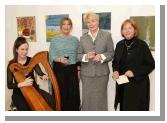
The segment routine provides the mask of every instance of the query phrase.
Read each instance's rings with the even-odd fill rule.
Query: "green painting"
[[[139,33],[138,37],[143,40],[146,41],[146,42],[148,45],[150,49],[150,50],[154,51],[155,49],[155,16],[131,16],[130,18],[134,20],[136,23],[138,27]]]

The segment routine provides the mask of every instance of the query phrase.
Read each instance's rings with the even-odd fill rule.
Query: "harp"
[[[41,63],[45,69],[48,74],[48,75],[51,80],[51,82],[53,87],[55,98],[55,106],[57,111],[59,111],[61,110],[61,106],[60,93],[57,81],[55,76],[48,61],[48,53],[47,51],[43,51],[38,53],[32,58],[27,66],[24,66],[18,63],[14,63],[9,66],[9,68],[13,74],[17,82],[19,83],[25,80],[26,79],[25,75],[32,71],[36,64]],[[33,86],[26,86],[28,87],[24,87],[20,88],[23,95],[29,106],[32,111],[49,111],[53,110],[49,105],[44,99]]]

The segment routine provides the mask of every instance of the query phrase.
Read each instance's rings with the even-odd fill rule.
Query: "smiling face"
[[[121,28],[121,34],[125,39],[129,40],[133,38],[133,37],[137,37],[138,35],[138,28],[136,22],[132,19],[127,19],[122,23]]]
[[[87,19],[86,22],[87,25],[89,30],[92,32],[93,31],[97,31],[99,24],[98,20],[95,18],[91,17]]]
[[[134,37],[136,32],[136,31],[132,25],[132,24],[127,22],[127,23],[124,24],[122,29],[122,33],[125,38],[129,40],[130,39]]]
[[[71,31],[72,27],[71,23],[67,20],[64,20],[61,25],[61,30],[62,34],[67,35],[69,35]]]
[[[28,53],[28,49],[29,47],[27,43],[25,43],[21,45],[16,49],[17,55],[18,53],[18,58],[23,59],[25,59]]]

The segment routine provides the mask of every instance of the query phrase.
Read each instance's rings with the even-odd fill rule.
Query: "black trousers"
[[[77,66],[76,64],[70,65],[66,65],[58,62],[54,62],[53,65],[53,69],[58,82],[61,96],[61,105],[62,111],[79,111],[80,109],[80,100],[79,87],[79,83],[77,71]]]
[[[22,91],[18,91],[21,93],[13,93],[12,98],[12,102],[15,107],[16,105],[17,110],[20,111],[31,111],[31,110],[28,105],[28,104],[25,99],[21,92]],[[37,89],[40,94],[51,107],[54,111],[55,109],[55,102],[53,97],[47,92],[43,90],[38,88],[39,89]]]

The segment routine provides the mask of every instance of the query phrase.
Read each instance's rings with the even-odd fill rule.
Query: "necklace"
[[[127,45],[126,41],[125,40],[125,45],[127,49],[127,51],[131,48],[134,42],[133,40],[130,44],[131,45]]]

